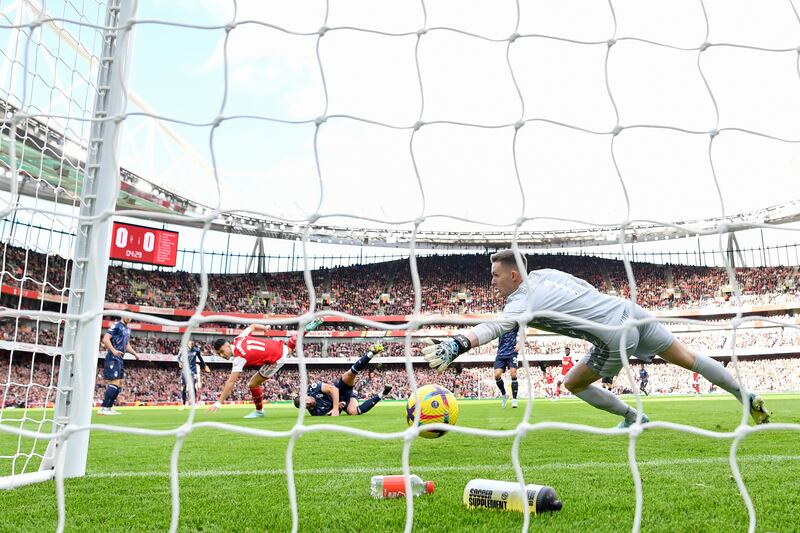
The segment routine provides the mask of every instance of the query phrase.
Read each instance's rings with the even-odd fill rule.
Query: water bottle
[[[558,498],[554,489],[550,487],[532,484],[525,485],[525,491],[527,498],[523,496],[519,483],[482,479],[474,479],[466,485],[463,495],[463,503],[470,508],[482,508],[497,509],[523,512],[526,499],[530,513],[535,514],[557,511],[562,508],[562,503]]]
[[[405,496],[405,475],[388,475],[386,476],[373,476],[371,479],[371,494],[375,499],[392,498],[396,498]],[[423,481],[418,475],[411,475],[410,479],[412,494],[416,496],[433,493],[434,489],[433,481]]]

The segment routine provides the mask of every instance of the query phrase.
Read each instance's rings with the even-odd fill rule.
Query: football
[[[433,384],[418,387],[416,395],[412,394],[407,401],[406,412],[406,419],[409,426],[413,425],[415,416],[415,407],[418,400],[420,404],[420,414],[419,425],[423,426],[428,424],[441,423],[455,425],[457,421],[459,410],[458,402],[453,394],[446,388]],[[425,438],[438,438],[445,434],[447,430],[433,430],[431,431],[422,431],[419,435]]]

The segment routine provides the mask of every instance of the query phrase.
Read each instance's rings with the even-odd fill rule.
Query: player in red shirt
[[[574,365],[573,360],[571,356],[571,350],[569,347],[565,347],[565,354],[562,358],[561,375],[557,377],[556,392],[557,397],[560,397],[560,384],[564,381],[565,377],[570,370]]]
[[[240,374],[245,367],[260,366],[259,370],[251,379],[248,385],[255,406],[255,410],[243,418],[259,418],[265,416],[263,409],[263,390],[261,386],[264,381],[275,374],[284,364],[289,353],[294,350],[296,343],[296,335],[292,335],[287,342],[274,340],[264,337],[256,337],[251,333],[267,331],[268,327],[258,324],[252,324],[238,335],[232,343],[223,338],[217,339],[214,343],[214,350],[217,354],[225,359],[232,359],[232,366],[231,373],[223,388],[216,402],[209,409],[210,413],[217,411],[230,395]]]
[[[692,380],[691,384],[694,391],[694,394],[698,396],[700,395],[700,382],[699,380],[700,376],[698,372],[693,372],[692,376]]]
[[[551,399],[556,399],[554,388],[554,379],[552,374],[549,369],[545,370],[546,390],[546,395]]]

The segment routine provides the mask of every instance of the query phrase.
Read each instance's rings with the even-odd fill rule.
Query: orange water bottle
[[[388,475],[386,476],[373,476],[371,479],[371,495],[376,499],[405,497],[405,475]],[[412,494],[416,496],[433,493],[434,489],[433,481],[423,481],[418,475],[410,475],[410,481]]]

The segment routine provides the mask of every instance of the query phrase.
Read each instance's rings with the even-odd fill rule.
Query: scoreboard
[[[158,266],[175,267],[177,259],[178,241],[179,232],[170,231],[117,222],[113,223],[110,259],[150,264]]]

